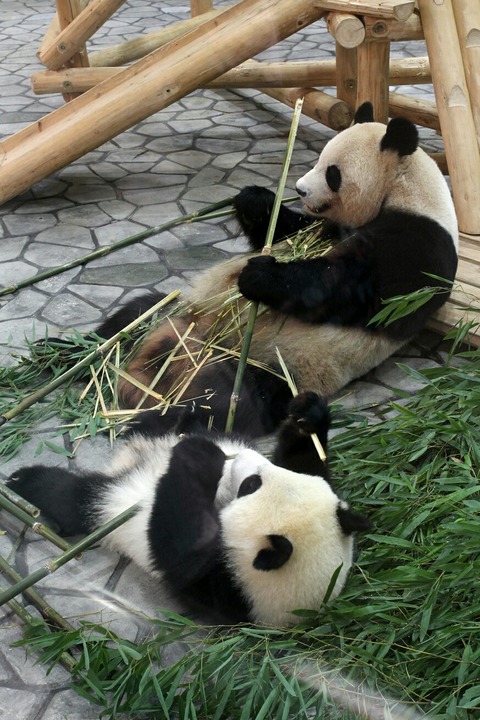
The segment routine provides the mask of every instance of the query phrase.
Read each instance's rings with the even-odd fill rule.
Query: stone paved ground
[[[276,187],[292,114],[285,107],[255,91],[204,91],[195,92],[73,163],[0,208],[0,285],[7,285],[168,220],[234,194],[246,183]],[[12,364],[15,355],[25,350],[25,340],[66,328],[91,329],[113,308],[141,288],[174,289],[185,287],[193,273],[246,248],[229,219],[177,228],[79,268],[73,269],[0,300],[0,351],[3,364]],[[140,571],[112,554],[96,549],[39,584],[46,597],[65,617],[110,620],[131,638],[141,630],[130,615],[108,609],[103,591],[109,591],[127,605],[152,613],[166,602]],[[0,59],[1,132],[6,137],[63,103],[59,96],[34,96],[30,88],[30,73],[41,69],[35,53],[53,14],[54,0],[2,0],[0,11]],[[13,649],[10,644],[21,637],[21,626],[13,614],[4,611],[0,618],[0,718],[24,720],[88,720],[99,716],[95,708],[68,689],[69,675],[59,666],[48,677],[22,649]],[[402,392],[415,393],[416,385],[395,364],[399,359],[417,368],[443,361],[438,337],[426,331],[416,343],[346,390],[342,401],[349,407],[370,406],[373,415],[378,404]],[[92,43],[99,48],[189,16],[189,7],[167,0],[160,5],[152,0],[130,0],[98,33]],[[333,56],[334,44],[321,23],[262,54],[267,59],[305,59]],[[332,131],[305,118],[299,131],[290,172],[289,187],[310,168]],[[109,453],[107,440],[97,439],[94,444],[83,442],[74,461],[44,449],[37,461],[64,467],[71,462],[80,467],[98,467]],[[36,536],[17,549],[17,567],[22,574],[33,570],[52,555],[52,547]],[[6,477],[16,468],[33,460],[39,440],[50,437],[55,423],[46,422],[15,457],[0,466],[0,477]],[[0,538],[1,553],[6,557],[21,526],[3,516],[1,523],[14,533]],[[397,44],[392,51],[399,56],[423,53],[421,43]],[[438,140],[432,132],[421,130],[425,148],[438,149]],[[402,89],[410,94],[432,96],[432,88],[421,86]]]

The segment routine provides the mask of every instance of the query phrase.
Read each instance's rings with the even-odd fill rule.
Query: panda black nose
[[[299,196],[304,197],[307,195],[307,192],[301,188],[299,184],[296,185],[296,190]]]

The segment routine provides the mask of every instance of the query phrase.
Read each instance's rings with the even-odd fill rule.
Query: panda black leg
[[[94,501],[99,491],[110,479],[100,474],[79,475],[64,469],[36,465],[21,468],[10,476],[6,483],[14,492],[23,497],[38,508],[50,526],[61,535],[70,536],[88,533],[94,529],[94,522],[86,515],[85,508]]]
[[[281,426],[278,435],[277,445],[274,452],[273,459],[274,464],[301,473],[320,475],[325,479],[329,480],[329,474],[327,461],[321,461],[310,434],[316,434],[326,454],[327,453],[328,437],[328,431],[330,422],[328,406],[325,399],[312,392],[304,392],[292,399],[288,409],[288,416]]]
[[[247,186],[234,198],[233,203],[236,212],[236,216],[244,233],[250,241],[250,245],[253,250],[261,250],[264,246],[275,196],[273,192],[260,186]],[[296,234],[300,230],[305,228],[312,224],[312,218],[281,205],[276,225],[273,242],[277,242],[290,235]]]

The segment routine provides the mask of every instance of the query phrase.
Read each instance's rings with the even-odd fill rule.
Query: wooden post
[[[386,123],[388,119],[389,72],[390,42],[365,42],[357,48],[357,96],[356,103],[357,107],[365,101],[371,101],[374,109],[374,117],[376,121]]]
[[[60,32],[67,27],[77,16],[81,10],[80,0],[56,0],[57,15]],[[89,64],[86,47],[84,44],[78,47],[77,51],[67,62],[67,66],[72,67],[88,67]],[[65,101],[68,102],[78,95],[66,89],[63,95]],[[57,42],[58,35],[52,38],[52,42]]]
[[[48,69],[55,70],[65,65],[75,53],[78,53],[80,49],[102,24],[123,4],[124,0],[93,0],[67,25],[61,31],[50,46],[43,48],[39,55],[40,60]],[[68,3],[72,0],[57,0],[57,3]],[[62,28],[62,18],[59,12],[60,25]]]
[[[414,13],[406,21],[400,21],[394,18],[380,18],[377,16],[363,16],[363,22],[367,41],[386,40],[394,41],[419,40],[423,40],[423,31],[420,17]]]
[[[432,0],[418,0],[429,57],[434,88],[455,204],[460,230],[473,235],[480,234],[480,154],[463,64],[463,60],[451,0],[445,0],[440,4]]]
[[[337,98],[345,102],[351,111],[354,112],[356,108],[357,90],[357,53],[355,48],[347,49],[336,42],[336,90]]]
[[[324,13],[323,9],[314,7],[311,0],[242,0],[181,38],[160,48],[96,87],[10,137],[0,144],[0,152],[3,156],[0,168],[0,203],[19,194],[36,182],[100,145],[143,119],[164,108],[221,74],[322,17]]]
[[[297,100],[303,97],[304,101],[302,109],[302,113],[337,131],[347,128],[352,123],[353,115],[346,103],[319,90],[311,88],[297,88],[286,90],[278,88],[261,88],[264,93],[284,103],[293,108]]]
[[[466,78],[477,136],[477,139],[480,145],[480,2],[476,0],[464,0],[464,2],[454,2],[453,6]]]
[[[212,0],[190,0],[191,18],[205,13],[212,10]]]

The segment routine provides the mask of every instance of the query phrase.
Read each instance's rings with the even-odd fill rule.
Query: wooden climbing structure
[[[381,121],[403,114],[417,124],[436,129],[442,136],[445,152],[435,158],[450,178],[460,229],[460,259],[457,282],[449,303],[430,324],[441,332],[469,316],[468,305],[480,306],[480,0],[319,0],[243,0],[227,7],[213,10],[211,0],[191,0],[191,18],[133,40],[89,54],[85,45],[103,23],[123,4],[124,0],[56,0],[56,13],[37,55],[47,69],[31,77],[35,93],[61,92],[67,103],[1,143],[0,202],[6,201],[135,124],[200,87],[255,87],[292,107],[299,96],[305,96],[303,112],[337,131],[349,126],[356,106],[367,99],[372,101],[376,118]],[[299,62],[257,62],[251,58],[274,44],[322,18],[335,40],[336,59]],[[391,59],[391,42],[424,39],[428,50],[425,57]],[[433,83],[435,103],[389,91],[392,85]],[[471,341],[480,345],[480,329],[471,332]],[[335,88],[335,94],[323,92],[325,87]],[[470,319],[479,320],[479,315],[470,314]]]

